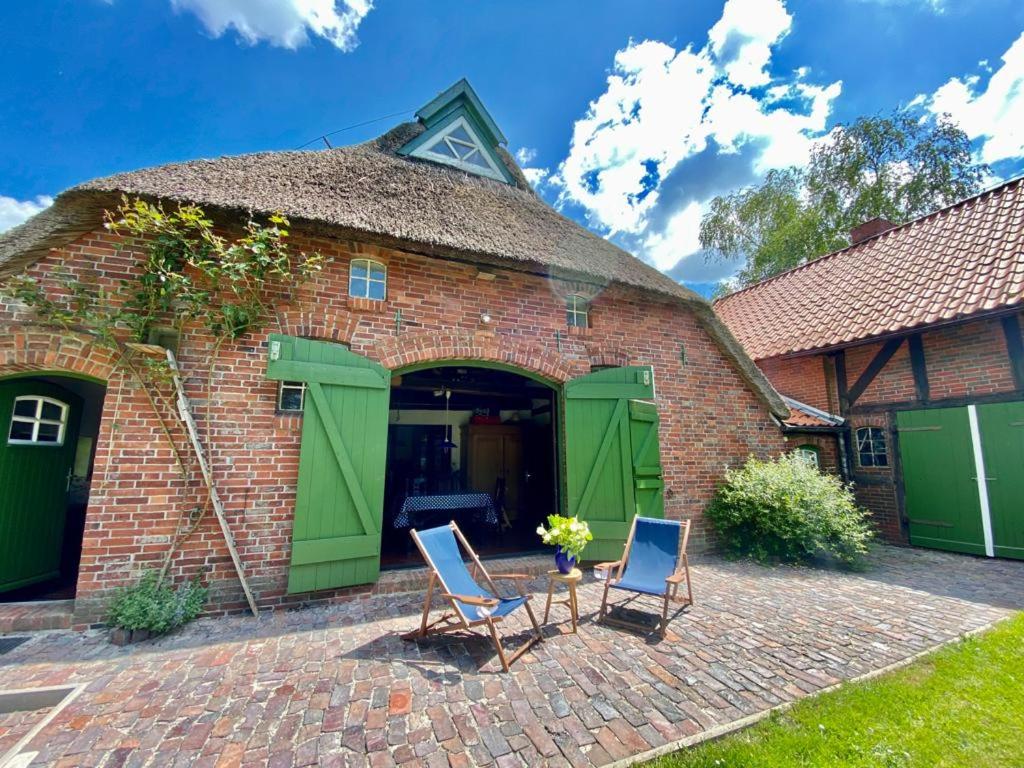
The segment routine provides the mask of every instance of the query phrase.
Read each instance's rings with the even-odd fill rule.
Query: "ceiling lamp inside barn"
[[[463,79],[442,93],[415,113],[425,130],[400,149],[401,154],[447,165],[472,173],[507,183],[513,181],[497,148],[507,141],[467,81]]]

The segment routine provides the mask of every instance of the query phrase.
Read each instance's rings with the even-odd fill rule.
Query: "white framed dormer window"
[[[386,297],[387,267],[379,262],[367,259],[353,259],[350,264],[349,295],[354,298],[363,298],[383,301]]]
[[[585,328],[589,328],[589,320],[590,302],[585,298],[575,294],[567,297],[566,302],[566,309],[567,323],[569,327]]]
[[[63,444],[66,428],[69,406],[62,401],[42,396],[20,396],[15,399],[8,435],[8,445],[31,445],[35,444],[59,446]]]
[[[411,152],[411,156],[446,164],[473,173],[504,182],[506,178],[484,148],[483,144],[465,117],[459,117],[433,138]]]

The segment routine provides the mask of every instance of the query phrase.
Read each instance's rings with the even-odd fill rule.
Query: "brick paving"
[[[472,766],[603,765],[720,726],[901,660],[1024,608],[1024,563],[881,547],[865,574],[787,567],[771,569],[706,557],[693,566],[696,606],[677,616],[665,641],[594,624],[602,585],[590,581],[580,587],[581,629],[569,635],[565,610],[553,614],[546,640],[503,675],[487,639],[440,638],[419,644],[403,642],[397,635],[415,625],[419,595],[372,596],[351,602],[272,613],[257,621],[242,616],[202,619],[175,635],[128,648],[113,648],[100,631],[44,633],[0,658],[0,677],[7,688],[87,682],[89,687],[37,736],[28,750],[40,752],[32,765],[81,766]],[[525,617],[510,630],[525,632]]]

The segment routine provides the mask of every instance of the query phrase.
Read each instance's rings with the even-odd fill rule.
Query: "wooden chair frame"
[[[452,594],[447,589],[433,561],[421,542],[417,530],[411,529],[411,536],[431,569],[425,601],[419,628],[402,635],[403,640],[416,640],[435,634],[462,631],[480,634],[472,631],[474,627],[486,625],[504,671],[508,673],[510,665],[543,638],[542,631],[529,602],[531,598],[524,590],[523,583],[532,580],[531,576],[523,574],[489,574],[455,522],[449,523],[457,541],[470,556],[472,563],[471,575],[476,579],[483,577],[493,594],[500,594],[493,579],[515,581],[518,594],[526,599],[524,606],[536,633],[510,655],[506,654],[498,636],[496,626],[504,617],[488,617],[470,620],[460,608],[459,602],[473,606],[494,607],[501,603],[498,599]],[[428,620],[436,585],[445,590],[438,594],[449,603],[451,610],[432,622]]]
[[[664,597],[637,592],[630,599],[645,597],[661,599],[663,603],[658,630],[661,637],[665,638],[669,617],[669,602],[681,603],[681,609],[693,605],[693,593],[686,550],[691,527],[691,520],[684,520],[682,524],[680,552],[674,573],[666,578],[666,588]],[[621,579],[625,571],[630,554],[636,527],[637,516],[634,516],[622,558],[617,561],[605,562],[594,566],[595,570],[606,570],[605,587],[598,621],[647,632],[651,630],[650,626],[611,617],[607,609],[610,588]],[[686,587],[686,597],[679,597],[678,593],[680,584],[685,581]],[[618,569],[614,577],[611,572],[614,568]]]

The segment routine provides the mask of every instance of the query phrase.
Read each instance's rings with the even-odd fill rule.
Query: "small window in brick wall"
[[[279,385],[277,410],[281,412],[286,412],[291,413],[303,411],[304,401],[304,397],[306,386],[305,382],[282,381]]]
[[[590,302],[582,296],[576,295],[571,295],[567,297],[566,303],[567,323],[569,327],[584,328],[589,327],[589,322]]]
[[[382,301],[386,298],[386,284],[387,270],[384,264],[376,261],[365,259],[353,259],[350,264],[349,296],[355,298],[361,298]]]
[[[863,467],[888,467],[887,448],[884,429],[877,427],[862,427],[857,429],[855,433],[859,464]]]
[[[801,445],[794,450],[794,454],[811,466],[817,469],[820,467],[819,449],[813,445]]]
[[[15,399],[8,435],[8,445],[52,445],[59,446],[63,444],[68,414],[68,405],[58,400],[41,396],[22,396]]]

